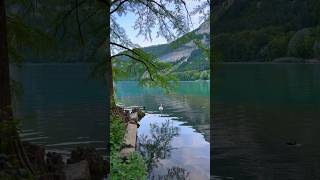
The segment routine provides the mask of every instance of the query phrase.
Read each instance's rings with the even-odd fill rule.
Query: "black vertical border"
[[[105,65],[107,66],[106,79],[107,83],[107,87],[106,92],[107,92],[106,99],[106,137],[105,141],[106,149],[107,165],[108,169],[106,170],[109,175],[110,171],[110,164],[111,166],[110,157],[110,110],[111,112],[110,103],[110,84],[114,83],[112,82],[107,82],[113,79],[111,79],[110,74],[112,74],[112,72],[110,73],[109,71],[111,70],[107,65],[111,60],[110,38],[110,16],[111,0],[106,0],[106,27],[107,25],[106,32],[106,61]]]
[[[213,179],[214,172],[213,161],[214,157],[213,150],[214,146],[213,133],[213,125],[214,127],[213,118],[213,89],[214,85],[213,81],[214,77],[214,70],[213,51],[211,50],[213,46],[213,18],[214,20],[213,13],[213,0],[209,0],[210,4],[210,61],[209,59],[210,67],[210,109],[209,107],[210,115],[210,179]]]

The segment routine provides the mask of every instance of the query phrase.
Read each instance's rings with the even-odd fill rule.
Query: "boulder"
[[[82,160],[82,161],[73,164],[69,164],[65,167],[64,171],[66,179],[67,180],[88,180],[92,179],[90,177],[89,165],[87,161],[86,160]]]
[[[53,179],[64,179],[64,174],[63,170],[65,166],[63,159],[61,155],[55,152],[48,152],[46,158],[46,162],[48,173],[51,174]]]
[[[77,148],[71,152],[71,158],[67,160],[68,165],[69,164],[72,164],[80,162],[84,160],[88,161],[89,171],[92,179],[102,179],[102,178],[105,174],[106,176],[107,170],[105,167],[105,163],[102,155],[97,152],[95,148],[91,147],[87,147],[83,148],[84,147],[79,147]]]

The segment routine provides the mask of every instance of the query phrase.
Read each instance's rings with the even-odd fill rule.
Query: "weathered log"
[[[138,122],[140,121],[145,114],[138,108],[133,108],[131,113],[130,114],[129,118],[130,118],[127,124],[126,132],[124,138],[124,147],[120,152],[120,156],[125,159],[127,159],[130,153],[134,152],[136,148],[137,134],[137,129],[140,126]]]
[[[136,142],[137,130],[137,126],[138,125],[129,123],[127,126],[127,132],[125,138],[125,144],[128,145],[135,147]]]

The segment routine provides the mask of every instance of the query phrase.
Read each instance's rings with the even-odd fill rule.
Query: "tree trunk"
[[[108,86],[109,96],[107,98],[107,104],[108,102],[107,109],[106,117],[107,121],[107,127],[106,131],[107,131],[106,143],[107,163],[108,164],[107,167],[106,171],[108,175],[110,172],[110,150],[111,152],[110,145],[110,118],[112,107],[114,103],[113,94],[113,86],[112,69],[112,65],[110,47],[110,16],[111,0],[106,0],[106,15],[107,13],[106,20],[106,37],[107,35],[106,41],[107,39],[106,46],[107,44],[106,51],[106,63],[107,69],[106,74],[106,78]]]
[[[9,62],[8,53],[7,40],[6,19],[5,5],[4,0],[0,0],[0,122],[10,118],[12,116],[11,105],[10,85],[9,72]]]
[[[114,105],[115,107],[114,94],[113,80],[112,67],[111,55],[110,48],[110,38],[111,37],[107,38],[107,48],[106,46],[107,52],[106,54],[107,58],[107,75],[106,73],[108,84],[110,107],[111,107],[110,110]],[[106,9],[107,15],[107,30],[106,35],[109,36],[110,36],[110,15],[111,1],[109,0],[107,0],[107,5]]]
[[[4,0],[0,0],[0,123],[1,127],[0,136],[0,153],[4,153],[9,155],[12,160],[18,160],[18,164],[20,167],[27,168],[33,175],[33,171],[27,156],[26,156],[17,131],[13,121],[13,116],[11,104],[10,81],[9,65],[8,48],[7,38],[6,17],[5,4]]]

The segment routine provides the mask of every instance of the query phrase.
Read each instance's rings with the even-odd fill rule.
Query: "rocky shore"
[[[23,142],[24,147],[27,154],[29,158],[33,168],[35,172],[31,178],[27,170],[20,168],[14,167],[10,161],[8,156],[4,154],[0,154],[0,179],[17,179],[22,180],[27,179],[52,180],[78,180],[103,179],[107,175],[109,167],[108,166],[108,162],[104,160],[102,155],[97,152],[94,147],[79,147],[72,151],[69,159],[67,159],[67,162],[64,162],[61,154],[54,152],[45,152],[45,149],[41,146],[29,143],[30,142]]]

